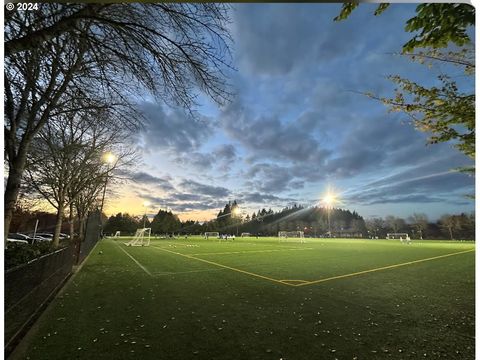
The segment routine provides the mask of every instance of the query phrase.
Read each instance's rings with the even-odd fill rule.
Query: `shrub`
[[[50,242],[38,242],[33,244],[29,244],[9,243],[5,249],[4,255],[5,263],[5,270],[12,268],[19,265],[27,263],[32,260],[54,251],[58,249],[52,249]],[[60,243],[60,248],[68,245],[68,243]]]

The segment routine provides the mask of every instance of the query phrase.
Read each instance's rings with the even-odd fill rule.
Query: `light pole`
[[[107,164],[107,166],[115,163],[117,159],[115,155],[111,152],[107,152],[103,154],[102,158],[103,162]],[[100,217],[103,212],[104,203],[108,178],[109,171],[111,170],[109,166],[105,175],[105,179],[101,203],[100,212]]]
[[[150,202],[148,201],[144,201],[143,206],[145,207],[145,211],[143,221],[143,228],[145,229],[146,224],[147,212],[148,207],[150,204]]]
[[[238,206],[234,208],[232,212],[235,217],[239,217],[237,216],[241,215],[241,211],[238,207]],[[236,235],[238,238],[239,223],[237,220],[236,225]]]
[[[326,207],[327,211],[327,215],[328,229],[329,237],[331,237],[331,226],[330,215],[331,209],[333,205],[336,201],[336,198],[334,194],[329,191],[328,191],[326,195],[324,196],[323,201]]]

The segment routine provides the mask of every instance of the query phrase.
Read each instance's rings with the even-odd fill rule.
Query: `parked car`
[[[36,237],[39,236],[43,238],[48,238],[53,239],[53,235],[54,236],[52,233],[38,232],[35,235]]]
[[[53,240],[53,238],[49,237],[47,237],[36,235],[34,239],[36,241],[47,241],[49,242]]]
[[[8,233],[7,239],[12,240],[20,240],[25,241],[30,244],[34,242],[32,237],[29,236],[24,234],[18,233],[10,233],[9,235]]]
[[[7,238],[7,247],[9,243],[10,244],[23,244],[27,245],[30,243],[26,240],[16,239],[11,238]]]
[[[53,235],[48,233],[38,233],[34,234],[32,233],[28,235],[35,241],[33,242],[40,241],[52,241],[53,237]]]

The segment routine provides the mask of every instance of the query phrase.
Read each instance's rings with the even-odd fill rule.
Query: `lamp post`
[[[327,215],[328,229],[329,237],[331,237],[331,226],[330,215],[331,209],[333,205],[336,201],[336,198],[334,194],[329,191],[325,196],[324,195],[323,201],[327,209]]]
[[[103,154],[102,158],[103,162],[107,164],[107,166],[115,163],[117,159],[115,155],[111,152],[107,152]],[[100,212],[100,216],[103,212],[103,210],[105,197],[109,171],[112,169],[108,168],[106,173],[105,175],[105,179],[101,203]]]
[[[238,207],[238,206],[234,208],[232,212],[235,217],[238,217],[236,216],[241,215],[241,211]],[[237,221],[236,223],[236,236],[238,237],[239,228],[239,224]]]
[[[147,212],[148,207],[150,204],[150,202],[148,201],[144,201],[143,206],[145,207],[145,211],[143,221],[143,228],[145,229],[146,224]]]

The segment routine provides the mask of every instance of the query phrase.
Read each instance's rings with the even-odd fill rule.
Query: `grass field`
[[[385,240],[307,239],[307,243],[279,243],[276,238],[238,238],[232,242],[219,242],[197,238],[174,240],[153,240],[150,247],[126,247],[121,240],[106,239],[99,243],[81,270],[55,300],[37,325],[34,333],[16,357],[35,359],[263,359],[422,359],[427,358],[474,359],[475,329],[474,306],[474,243],[423,241],[408,245]]]

